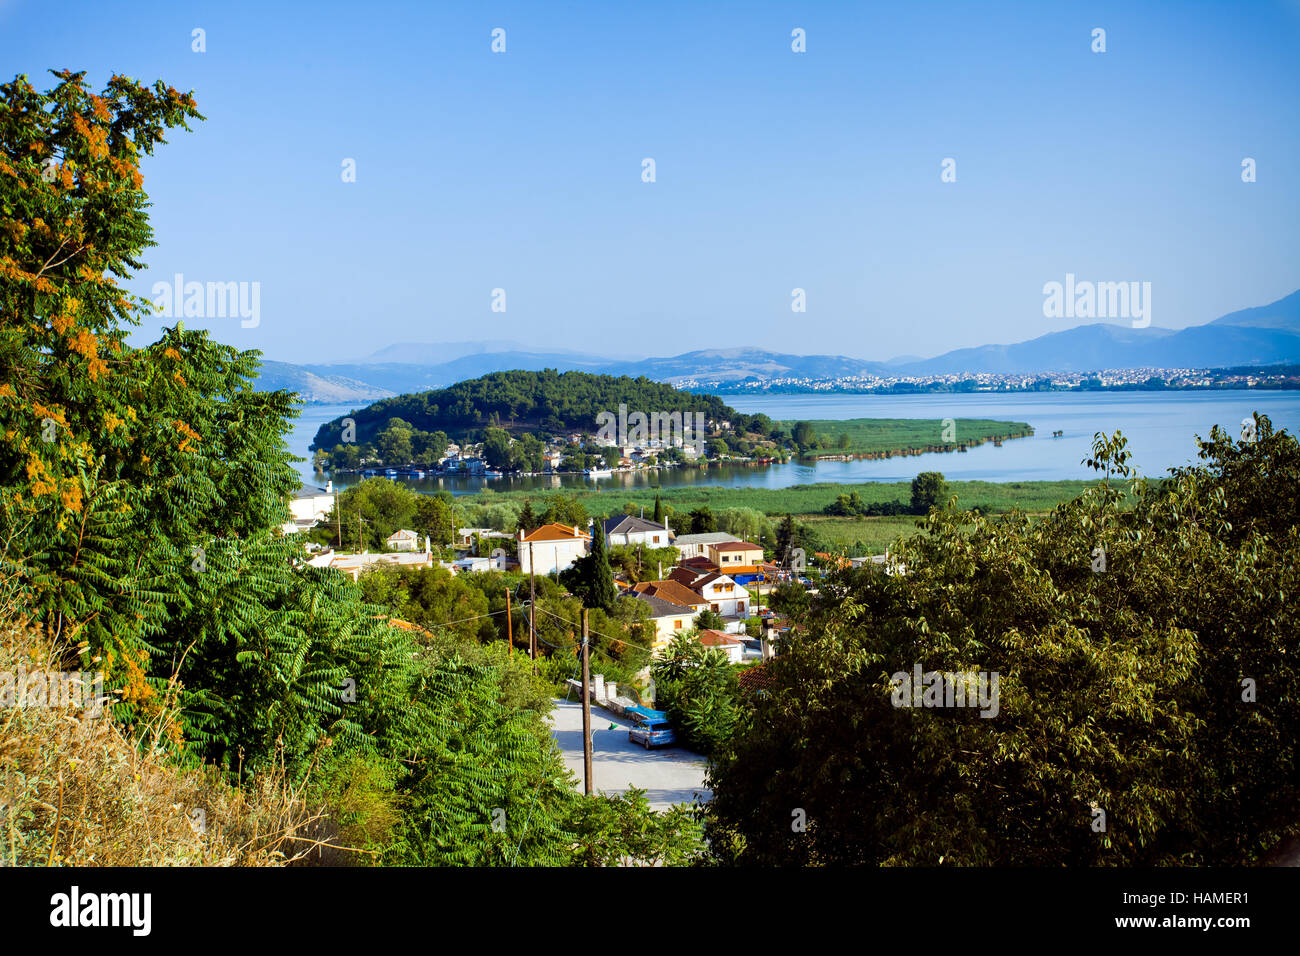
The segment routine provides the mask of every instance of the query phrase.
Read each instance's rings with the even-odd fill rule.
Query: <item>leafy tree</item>
[[[670,866],[689,865],[699,857],[703,849],[699,823],[688,809],[678,804],[663,814],[651,811],[643,790],[632,788],[619,795],[580,801],[576,827],[575,862],[585,866],[661,865]]]
[[[413,453],[412,461],[417,464],[429,466],[435,465],[444,457],[449,441],[447,434],[441,430],[430,433],[413,428],[411,438]]]
[[[706,608],[697,615],[695,621],[695,625],[700,629],[725,630],[726,623],[720,614],[711,610]]]
[[[160,728],[160,744],[191,760],[208,761],[234,781],[274,761],[300,786],[313,766],[328,768],[315,794],[342,830],[381,850],[386,863],[589,863],[591,845],[615,858],[686,862],[698,844],[682,821],[658,822],[637,802],[585,809],[539,710],[517,705],[499,660],[467,661],[462,653],[421,645],[389,623],[390,607],[366,602],[367,588],[388,603],[403,597],[394,582],[366,575],[361,586],[335,571],[309,566],[299,536],[281,533],[298,479],[283,441],[295,408],[291,393],[255,391],[258,355],[224,346],[177,323],[150,346],[127,345],[127,331],[147,304],[121,291],[152,241],[140,164],[169,130],[200,116],[191,95],[114,76],[98,94],[87,89],[83,74],[60,71],[53,91],[37,92],[24,76],[0,86],[0,426],[0,571],[39,627],[78,648],[104,672],[118,719]],[[365,481],[340,498],[373,525],[409,522],[416,512],[411,496]],[[407,601],[440,633],[460,624],[431,610],[484,605],[435,577],[409,582]],[[495,807],[508,809],[504,831],[492,828]],[[628,641],[627,660],[636,663],[644,648]],[[83,656],[72,652],[62,666],[79,670]],[[616,634],[614,619],[602,615],[602,628]]]
[[[556,523],[584,529],[589,519],[587,510],[576,497],[556,494],[551,496],[548,502],[546,510],[542,517],[542,523]]]
[[[800,584],[790,581],[780,583],[771,593],[769,603],[770,607],[779,614],[794,618],[798,618],[808,611],[811,602],[807,590]]]
[[[397,417],[389,421],[387,426],[375,439],[376,449],[380,457],[386,465],[407,465],[413,460],[413,432],[409,425]]]
[[[731,736],[742,721],[743,709],[736,674],[723,653],[702,647],[697,636],[689,633],[678,635],[651,666],[651,675],[655,682],[656,705],[665,710],[687,745],[706,754],[716,753]]]
[[[510,467],[518,471],[537,473],[543,471],[545,447],[541,440],[531,434],[520,435],[511,449]]]
[[[771,522],[763,512],[752,508],[730,508],[717,513],[717,529],[726,532],[753,543],[761,543],[764,538],[770,538],[772,534]]]
[[[932,507],[941,506],[947,493],[946,483],[942,473],[929,471],[920,473],[913,479],[911,487],[911,502],[913,513],[925,515]]]
[[[440,546],[447,546],[453,543],[456,530],[455,516],[450,502],[442,495],[434,496],[418,496],[415,507],[414,529],[428,536],[432,542]]]
[[[660,495],[656,492],[652,520],[661,525],[665,523],[664,507]]]
[[[1129,473],[1123,438],[1098,436],[1091,459],[1106,478],[1036,523],[1017,512],[994,519],[949,505],[928,515],[924,534],[893,545],[905,574],[869,568],[832,574],[766,669],[773,681],[767,693],[751,699],[754,713],[715,755],[707,836],[719,859],[750,864],[1232,865],[1256,861],[1294,828],[1300,781],[1294,776],[1300,716],[1289,690],[1300,677],[1293,644],[1300,620],[1300,542],[1295,505],[1276,476],[1296,476],[1300,445],[1259,417],[1257,442],[1233,442],[1217,429],[1202,446],[1202,465],[1177,470],[1157,487]],[[919,666],[924,673],[999,675],[996,708],[899,706],[913,700],[901,681]],[[808,832],[796,834],[777,824],[795,805],[808,811]]]
[[[688,517],[689,527],[689,533],[695,534],[717,532],[717,522],[709,506],[700,506],[690,512]]]
[[[513,460],[509,434],[500,428],[489,428],[484,431],[483,449],[482,454],[489,467],[496,469],[509,469]]]
[[[798,545],[798,532],[792,515],[787,513],[782,519],[778,527],[776,539],[776,546],[775,551],[777,560],[784,563],[790,562],[793,548]]]
[[[589,608],[599,608],[607,612],[613,609],[617,597],[602,524],[598,523],[592,527],[592,539],[590,552],[575,560],[570,568],[561,573],[560,581]]]
[[[526,533],[530,533],[543,523],[535,516],[531,503],[531,499],[525,499],[524,505],[520,511],[517,520],[517,529]]]
[[[637,545],[631,546],[617,546],[610,548],[609,560],[611,567],[615,568],[633,582],[658,579],[661,572],[675,567],[680,559],[680,550],[674,547],[658,548],[647,548]]]

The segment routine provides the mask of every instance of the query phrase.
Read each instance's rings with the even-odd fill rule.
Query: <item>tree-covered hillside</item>
[[[748,416],[734,410],[714,396],[695,394],[644,378],[617,377],[573,371],[563,373],[550,369],[542,371],[501,371],[441,389],[383,399],[349,415],[356,422],[356,443],[372,440],[392,418],[401,419],[422,432],[442,431],[454,438],[474,436],[493,424],[513,433],[595,432],[598,428],[597,416],[602,412],[617,413],[621,403],[630,412],[703,412],[707,420],[729,421],[735,429],[755,430],[766,434],[771,425],[766,416]],[[331,448],[342,439],[343,417],[320,426],[311,449]]]

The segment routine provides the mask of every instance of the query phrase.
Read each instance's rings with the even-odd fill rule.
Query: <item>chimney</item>
[[[326,489],[325,489],[327,493],[333,493],[332,479],[328,479]]]

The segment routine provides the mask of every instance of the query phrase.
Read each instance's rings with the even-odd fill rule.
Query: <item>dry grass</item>
[[[0,706],[0,865],[137,866],[275,866],[295,862],[322,847],[310,835],[321,832],[321,814],[310,812],[303,797],[306,781],[293,786],[280,767],[241,789],[227,785],[210,768],[182,769],[167,754],[163,740],[176,712],[166,709],[151,724],[127,735],[105,706],[100,717],[72,708]],[[26,625],[11,608],[0,608],[0,671],[59,671],[78,658]]]

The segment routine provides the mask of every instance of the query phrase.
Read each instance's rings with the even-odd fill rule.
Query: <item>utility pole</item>
[[[511,601],[511,591],[507,586],[506,591],[507,613],[507,641],[508,655],[512,655],[513,649],[512,624]]]
[[[530,627],[530,656],[533,662],[533,672],[536,676],[536,656],[537,648],[535,618],[536,599],[535,594],[535,569],[533,543],[529,541],[530,573],[530,601],[529,605]]]
[[[591,730],[590,692],[589,651],[588,611],[584,606],[582,613],[582,641],[581,645],[582,701],[584,764],[584,791],[589,797],[593,791],[592,749]]]

